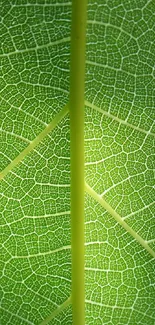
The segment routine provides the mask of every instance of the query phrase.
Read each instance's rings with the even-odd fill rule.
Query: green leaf
[[[0,93],[1,145],[0,238],[0,325],[36,325],[48,321],[48,324],[72,324],[71,287],[71,239],[70,216],[70,132],[68,108],[69,94],[70,39],[71,19],[71,3],[67,1],[47,0],[1,0],[0,25]],[[154,259],[155,255],[154,188],[155,90],[155,5],[153,0],[132,1],[128,0],[97,1],[89,0],[87,18],[86,76],[85,103],[85,179],[86,183],[85,208],[85,267],[86,325],[132,325],[136,324],[153,325],[155,321]]]

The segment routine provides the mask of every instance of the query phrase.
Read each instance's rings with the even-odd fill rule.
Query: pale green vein
[[[103,307],[114,309],[120,309],[131,310],[132,309],[132,305],[131,307],[125,306],[121,306],[113,305],[115,306],[111,305],[105,304],[99,302],[88,300],[86,299],[85,301],[86,303],[98,306]]]
[[[57,87],[50,85],[46,85],[39,83],[37,85],[39,84],[39,88],[40,87],[43,89],[53,89],[55,91],[56,90],[62,92],[60,93],[64,92],[63,93],[68,95],[68,90],[58,87]],[[36,85],[31,82],[26,82],[26,85],[30,85],[30,86],[34,85],[34,86]]]
[[[45,7],[43,8],[47,7],[45,8],[49,7],[53,8],[54,7],[62,7],[69,6],[71,5],[71,1],[67,1],[69,2],[64,2],[60,3],[62,2],[51,3],[47,4],[49,3],[39,3],[39,7]],[[27,7],[32,7],[32,4],[30,3],[26,3],[24,4],[12,4],[12,7],[16,7],[20,8]],[[38,3],[36,2],[37,3],[33,3],[33,7],[38,7]]]
[[[69,250],[71,249],[71,245],[66,245],[68,246],[65,246],[58,248],[57,249],[45,252],[27,255],[12,256],[12,258],[17,259],[22,259],[26,258],[30,259],[29,258],[38,257],[54,254],[60,252],[64,250]]]
[[[96,67],[100,67],[104,69],[107,68],[112,71],[121,71],[121,70],[120,68],[112,67],[107,64],[104,64],[97,62],[89,60],[86,60],[86,64],[91,65]],[[130,75],[135,76],[136,74],[136,72],[134,73],[130,71],[122,70],[126,75]]]
[[[105,200],[98,194],[86,183],[85,184],[85,188],[88,194],[92,196],[104,209],[110,213],[114,218],[128,233],[142,245],[153,257],[155,257],[155,253],[148,244],[148,242],[146,241],[131,228],[122,218]]]
[[[5,221],[7,222],[5,224],[1,224],[1,227],[11,226],[12,225],[17,223],[17,224],[22,221],[26,219],[26,220],[29,219],[35,220],[42,219],[52,218],[56,218],[64,216],[70,215],[70,211],[65,211],[67,212],[62,212],[51,214],[40,215],[36,216],[38,215],[31,216],[25,215],[22,217],[13,221],[9,222]]]
[[[102,303],[90,300],[85,299],[87,300],[85,301],[88,305],[89,304],[101,307],[112,309],[112,311],[116,310],[116,309],[133,311],[133,306],[119,306],[115,304],[115,305],[104,304]],[[138,309],[138,311],[135,307],[134,310],[137,314],[137,312],[143,316],[144,318],[144,312],[143,312]],[[150,317],[154,322],[154,315],[152,316],[151,314]]]
[[[148,242],[146,243],[154,243],[155,241],[155,239],[151,239],[146,241]]]
[[[69,211],[59,212],[51,214],[47,215],[49,214],[38,216],[37,215],[35,216],[25,216],[19,220],[22,220],[23,218],[34,219],[38,219],[43,218],[56,217],[70,215],[70,209]],[[17,221],[20,219],[16,220]]]
[[[106,276],[109,272],[109,274],[112,273],[113,275],[113,270],[111,270],[108,268],[99,268],[89,267],[85,267],[85,271],[95,272],[95,273],[99,272],[103,273],[106,272]],[[121,270],[117,270],[116,272],[118,275],[118,273],[122,274],[123,271]]]
[[[90,300],[86,300],[86,303],[89,304],[101,307],[108,308],[112,310],[112,312],[117,309],[120,310],[120,314],[122,310],[124,311],[128,311],[127,310],[132,312],[133,310],[133,306],[119,306],[115,304],[115,305],[104,304],[102,303]],[[134,309],[135,313],[141,314],[144,318],[144,312],[139,310],[138,308],[138,311],[135,307]],[[154,322],[154,316],[150,315],[150,317]]]
[[[130,123],[129,123],[125,120],[123,120],[117,117],[106,111],[105,111],[99,107],[98,107],[95,105],[86,100],[85,101],[85,105],[95,110],[112,119],[116,121],[121,124],[123,124],[133,129],[143,133],[147,135],[151,135],[151,136],[155,137],[155,134],[149,131],[147,131]]]
[[[43,183],[36,182],[37,185],[45,186],[49,185],[47,186],[52,187],[65,188],[69,188],[70,186],[70,184],[55,184],[51,183],[53,184],[46,182],[48,183],[41,182]]]
[[[29,145],[13,160],[0,174],[0,180],[2,179],[15,167],[40,143],[58,124],[64,117],[68,112],[68,105],[66,105],[55,117],[45,128],[33,141],[31,141]]]
[[[1,129],[0,128],[0,132],[6,134],[4,135],[9,135],[13,137],[21,140],[27,143],[31,143],[29,142],[31,141],[19,135],[5,130]]]
[[[6,56],[8,57],[12,55],[20,53],[24,53],[32,51],[36,51],[40,49],[49,48],[47,47],[58,45],[64,43],[69,43],[70,41],[70,35],[69,37],[65,37],[62,39],[57,40],[52,42],[50,42],[46,44],[40,45],[35,46],[37,47],[28,48],[21,50],[16,50],[9,53],[5,53],[0,55],[0,57],[6,57]]]
[[[115,25],[113,25],[108,22],[108,23],[103,22],[94,20],[87,20],[87,24],[102,26],[107,27],[105,28],[109,27],[113,27],[112,28],[117,30],[121,33],[123,33],[129,36],[130,38],[131,39],[135,39],[133,40],[137,41],[137,38],[133,36],[133,35],[129,33],[125,30],[122,29],[121,26],[119,27]]]
[[[136,211],[132,212],[129,214],[123,217],[123,221],[124,220],[132,216],[136,215],[141,212],[147,210],[145,209],[149,209],[153,204],[154,206],[155,202],[154,201],[149,204],[144,206]]]
[[[68,299],[59,306],[58,307],[57,309],[52,312],[49,316],[42,321],[39,325],[45,325],[47,324],[60,313],[67,307],[71,304],[71,295]]]

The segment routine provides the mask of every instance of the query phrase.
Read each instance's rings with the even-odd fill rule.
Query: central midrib
[[[60,122],[68,113],[69,112],[68,105],[65,105],[61,110],[55,117],[35,139],[13,160],[0,174],[0,181],[25,158],[35,147],[39,145],[50,132],[55,129]],[[148,243],[148,241],[146,241],[133,230],[123,219],[106,201],[87,184],[85,184],[85,189],[105,210],[109,212],[120,225],[135,239],[139,242],[141,246],[147,250],[152,257],[155,257],[155,253],[151,248]],[[85,100],[85,104],[88,105],[93,108],[94,105],[89,105],[92,104]],[[111,117],[112,119],[112,116],[108,116]],[[147,131],[143,132],[146,133]],[[132,125],[127,125],[130,126]]]

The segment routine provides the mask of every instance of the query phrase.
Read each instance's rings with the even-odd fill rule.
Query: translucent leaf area
[[[63,0],[0,0],[0,120],[1,126],[0,157],[0,299],[0,325],[38,325],[50,315],[49,325],[72,325],[72,308],[70,303],[71,287],[71,241],[70,218],[70,134],[68,109],[65,107],[69,98],[70,33],[71,21],[71,2]],[[86,184],[85,207],[85,251],[86,325],[154,325],[155,321],[155,251],[154,192],[155,132],[155,1],[111,0],[88,0],[86,66],[85,119],[85,178]]]

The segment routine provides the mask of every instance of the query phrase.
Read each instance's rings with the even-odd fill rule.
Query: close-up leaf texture
[[[72,325],[72,307],[70,303],[71,289],[71,236],[70,213],[70,126],[68,106],[69,96],[70,62],[71,2],[64,0],[0,0],[0,121],[1,125],[0,158],[0,325],[38,325],[51,315],[48,325]],[[155,148],[155,0],[89,0],[87,11],[85,96],[85,300],[86,307],[85,325],[155,325],[155,221],[154,216]]]

